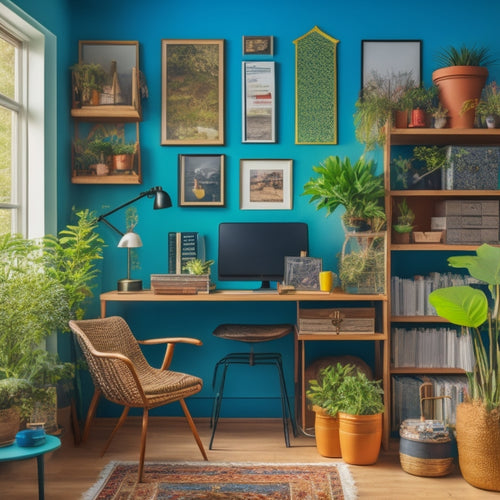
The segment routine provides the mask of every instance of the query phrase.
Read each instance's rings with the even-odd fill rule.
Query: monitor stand
[[[268,281],[262,281],[261,286],[262,287],[252,290],[255,293],[266,293],[270,294],[277,293],[277,290],[271,288],[270,286],[270,282]]]

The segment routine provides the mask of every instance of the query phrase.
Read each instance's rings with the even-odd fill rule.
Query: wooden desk
[[[300,405],[296,404],[296,412],[301,424],[305,422],[305,351],[306,343],[310,341],[375,341],[375,370],[377,378],[382,378],[383,382],[385,409],[383,439],[384,448],[388,448],[390,429],[390,356],[388,337],[389,328],[388,319],[388,304],[386,295],[350,294],[335,290],[331,293],[321,292],[299,292],[284,294],[279,294],[275,291],[266,292],[245,290],[217,290],[208,294],[184,295],[155,294],[150,290],[143,290],[138,292],[121,292],[115,291],[105,292],[100,295],[101,309],[101,317],[106,317],[107,302],[289,302],[295,302],[298,314],[300,304],[306,302],[344,302],[379,303],[382,314],[380,331],[374,334],[356,333],[338,335],[321,333],[315,334],[302,334],[296,332],[294,342],[295,361],[294,366],[295,399]]]

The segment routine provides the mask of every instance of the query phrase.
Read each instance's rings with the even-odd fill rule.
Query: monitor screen
[[[308,227],[306,223],[294,222],[238,222],[236,223],[220,223],[219,228],[218,253],[218,278],[222,281],[262,281],[262,288],[269,288],[269,281],[282,281],[284,274],[284,256],[300,256],[302,250],[308,253]]]

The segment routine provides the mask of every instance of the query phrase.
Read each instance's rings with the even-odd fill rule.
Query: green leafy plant
[[[338,407],[339,412],[355,415],[372,415],[384,412],[383,395],[383,390],[380,385],[380,381],[369,380],[365,373],[358,371],[355,374],[346,376],[338,388],[338,396],[340,403]]]
[[[136,147],[135,143],[117,142],[112,142],[111,145],[112,154],[115,155],[127,154],[131,154],[135,153]]]
[[[328,217],[338,208],[342,206],[346,209],[342,217],[346,225],[351,225],[353,220],[359,219],[366,220],[376,218],[385,219],[385,214],[382,204],[384,193],[383,177],[376,174],[376,163],[363,157],[352,163],[348,156],[342,160],[339,156],[329,156],[318,166],[313,166],[313,171],[319,175],[309,180],[304,186],[303,195],[310,196],[310,203],[316,203],[318,210],[325,209]]]
[[[438,104],[434,106],[431,107],[430,112],[432,116],[436,119],[445,118],[447,118],[449,113],[448,109],[443,106],[441,102],[438,102]]]
[[[329,415],[333,417],[337,416],[341,403],[339,396],[339,388],[345,377],[356,372],[356,367],[351,364],[342,365],[340,362],[335,365],[329,365],[320,370],[318,379],[313,379],[309,380],[309,387],[305,393],[311,404],[322,408]]]
[[[486,66],[495,62],[495,58],[490,53],[489,49],[485,47],[478,47],[474,45],[469,47],[464,44],[459,48],[451,46],[442,50],[437,56],[437,60],[441,67],[458,66]]]
[[[413,231],[413,224],[415,217],[413,210],[408,206],[406,198],[404,198],[398,205],[399,214],[397,217],[397,224],[393,224],[393,228],[396,232],[403,233],[407,233]]]
[[[433,85],[429,87],[422,86],[411,88],[406,92],[406,98],[411,106],[411,109],[415,109],[419,108],[427,112],[431,111],[435,102],[438,97],[439,91],[438,86]]]
[[[485,86],[486,87],[482,90],[482,94],[480,100],[473,99],[464,102],[461,111],[462,114],[474,108],[476,115],[483,119],[489,116],[496,117],[500,116],[500,91],[496,83],[494,81]]]
[[[455,324],[460,326],[471,335],[476,364],[473,372],[467,372],[469,387],[469,396],[471,400],[481,402],[489,412],[500,407],[500,348],[499,344],[500,336],[500,248],[484,244],[476,250],[476,255],[453,256],[448,258],[448,264],[455,268],[466,268],[471,276],[487,284],[492,304],[488,302],[488,297],[482,289],[470,286],[458,286],[434,290],[429,297],[429,301],[435,308],[438,315]],[[483,340],[482,331],[487,335],[487,344]]]
[[[107,74],[103,67],[99,64],[77,63],[70,68],[73,73],[73,78],[74,84],[80,95],[84,104],[88,103],[90,100],[92,90],[102,92],[107,76]]]
[[[195,258],[186,262],[182,269],[183,271],[187,271],[191,274],[196,275],[201,275],[210,274],[210,267],[214,264],[214,260],[210,260],[204,261],[200,259]]]
[[[19,409],[20,415],[24,418],[29,416],[33,407],[33,400],[32,396],[33,390],[33,386],[25,379],[7,378],[5,379],[0,379],[0,410],[3,410],[15,407]]]

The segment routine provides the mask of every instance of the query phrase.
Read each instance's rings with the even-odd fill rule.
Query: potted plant
[[[131,142],[113,141],[111,144],[111,148],[113,159],[113,166],[114,170],[119,171],[123,171],[132,170],[133,166],[133,156],[136,151],[136,144]]]
[[[339,427],[339,435],[342,457],[346,463],[357,465],[368,465],[376,463],[380,450],[382,435],[382,415],[384,411],[383,396],[383,390],[380,386],[380,381],[369,380],[365,373],[358,371],[354,374],[345,376],[338,390],[339,405],[338,409]]]
[[[433,124],[434,128],[440,129],[445,127],[447,123],[448,115],[448,109],[445,108],[441,102],[438,102],[437,106],[433,106],[430,112],[433,119]]]
[[[416,146],[413,150],[413,156],[417,162],[420,162],[416,168],[412,173],[411,180],[411,187],[414,189],[441,189],[441,169],[447,166],[448,160],[446,147],[434,146]]]
[[[404,198],[397,206],[399,214],[397,217],[397,223],[392,226],[394,230],[394,235],[393,239],[394,243],[410,243],[410,235],[413,230],[413,224],[415,217],[413,210],[408,206],[406,198]]]
[[[31,386],[26,380],[13,378],[0,379],[0,447],[6,446],[14,442],[16,434],[19,430],[20,426],[21,416],[25,418],[31,413],[32,406],[30,397]]]
[[[459,286],[437,289],[430,294],[429,300],[436,310],[437,314],[454,324],[461,326],[471,337],[476,363],[473,371],[467,373],[469,387],[466,400],[457,406],[456,423],[456,435],[460,468],[463,476],[471,485],[484,489],[500,491],[500,404],[500,248],[484,244],[476,249],[476,255],[453,256],[448,258],[449,266],[456,268],[466,268],[471,276],[488,286],[488,295],[485,287],[469,286]]]
[[[70,68],[73,76],[73,106],[77,106],[80,98],[82,105],[99,105],[99,95],[103,90],[103,86],[106,81],[107,74],[103,67],[99,64],[77,63]]]
[[[458,49],[452,46],[442,51],[438,56],[438,60],[443,66],[432,73],[432,80],[439,88],[440,100],[445,108],[449,110],[449,123],[451,128],[473,128],[475,119],[475,111],[471,108],[462,114],[462,107],[465,102],[473,100],[479,101],[481,94],[489,73],[487,67],[493,60],[487,48],[463,45]]]
[[[438,88],[435,86],[426,87],[422,85],[422,86],[412,88],[407,91],[407,95],[406,97],[411,105],[411,121],[408,127],[413,127],[418,128],[427,126],[427,115],[432,109],[434,102],[438,95]]]
[[[464,102],[462,109],[462,113],[469,111],[470,109],[474,109],[475,111],[476,118],[486,123],[488,128],[495,128],[498,118],[500,115],[500,93],[498,88],[496,82],[491,82],[483,89],[480,100],[478,101],[474,99]]]
[[[338,412],[341,403],[339,399],[339,388],[345,377],[354,373],[356,369],[354,365],[337,363],[336,365],[329,365],[321,369],[318,378],[309,380],[309,387],[305,394],[312,405],[312,408],[315,413],[315,434],[317,450],[322,456],[334,458],[341,456],[339,435]]]
[[[209,260],[205,261],[197,258],[193,258],[186,262],[182,269],[184,271],[188,271],[189,274],[198,275],[210,275],[210,267],[214,264],[214,260]]]
[[[410,74],[406,72],[393,75],[389,78],[376,74],[364,85],[362,92],[355,104],[356,109],[354,119],[356,139],[365,146],[366,150],[370,150],[385,143],[385,136],[384,127],[387,123],[392,125],[395,111],[405,111],[409,109],[405,96],[407,91],[415,85],[414,81]]]
[[[376,163],[363,157],[352,163],[348,156],[343,159],[337,156],[329,156],[318,166],[313,166],[313,171],[319,175],[309,180],[304,186],[304,190],[302,194],[310,196],[310,203],[316,203],[318,210],[326,208],[326,216],[330,215],[340,207],[344,207],[345,211],[342,215],[342,220],[345,226],[350,229],[368,229],[373,218],[385,219],[384,209],[381,203],[384,195],[384,185],[382,176],[376,174]]]
[[[74,158],[74,163],[76,168],[82,173],[91,173],[93,172],[98,175],[107,175],[109,172],[108,157],[111,153],[111,143],[100,138],[96,138],[92,139],[78,139],[73,142]]]

